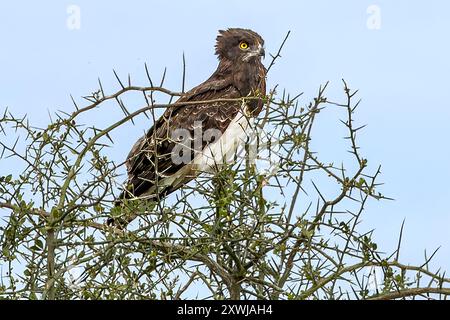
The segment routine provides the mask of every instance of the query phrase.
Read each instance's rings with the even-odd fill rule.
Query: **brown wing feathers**
[[[217,102],[197,105],[188,105],[184,107],[173,110],[168,109],[164,114],[156,127],[149,130],[145,137],[141,138],[128,156],[127,164],[128,174],[128,182],[127,190],[122,193],[119,199],[134,197],[138,197],[155,185],[157,179],[161,180],[165,176],[169,176],[177,172],[186,163],[174,164],[171,157],[173,148],[178,143],[172,139],[172,131],[178,129],[184,129],[190,132],[191,137],[194,137],[194,124],[201,124],[201,132],[205,132],[209,128],[217,128],[223,133],[239,111],[240,103]],[[239,98],[240,94],[233,86],[229,86],[220,90],[205,91],[195,97],[199,100],[205,101],[214,99],[218,96],[222,98]],[[204,148],[208,142],[214,142],[202,140],[202,148]],[[194,148],[189,158],[193,159],[194,155]],[[193,146],[193,142],[189,145]]]

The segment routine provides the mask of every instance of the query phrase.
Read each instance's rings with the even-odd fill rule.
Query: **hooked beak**
[[[248,51],[241,60],[248,62],[251,58],[256,57],[265,57],[265,50],[264,48],[260,43],[257,48],[251,51]]]
[[[258,55],[263,57],[264,59],[265,57],[265,50],[263,46],[261,45],[259,45],[258,48]]]

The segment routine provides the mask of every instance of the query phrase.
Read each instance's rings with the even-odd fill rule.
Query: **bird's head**
[[[216,53],[220,60],[227,59],[233,62],[250,62],[265,56],[264,45],[264,41],[260,35],[253,31],[248,29],[235,28],[231,28],[226,30],[220,30],[216,40]]]

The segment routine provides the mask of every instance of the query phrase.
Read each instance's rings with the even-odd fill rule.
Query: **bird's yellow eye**
[[[249,44],[247,42],[243,41],[239,44],[240,49],[245,50],[249,48]]]

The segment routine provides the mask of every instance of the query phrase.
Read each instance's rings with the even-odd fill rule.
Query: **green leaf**
[[[35,240],[35,246],[39,248],[39,249],[43,249],[43,243],[40,239],[36,239],[38,240]]]

